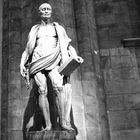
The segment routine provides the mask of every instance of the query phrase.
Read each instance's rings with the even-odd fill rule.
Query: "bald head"
[[[51,5],[47,3],[44,3],[40,5],[38,9],[40,11],[42,8],[47,7],[51,9],[52,11],[52,9]]]
[[[39,13],[42,19],[49,19],[50,18],[52,13],[52,9],[51,5],[47,3],[44,3],[40,5],[38,9],[39,11]]]

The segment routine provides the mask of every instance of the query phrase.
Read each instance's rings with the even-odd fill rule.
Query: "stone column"
[[[2,85],[1,87],[1,82],[2,76],[1,78],[2,68],[2,32],[3,34],[2,29],[2,25],[3,21],[2,17],[3,9],[3,2],[4,1],[0,0],[0,123],[1,121],[1,89]],[[1,124],[0,126],[0,140],[1,138]]]
[[[2,130],[1,128],[2,134],[2,140],[6,140],[11,139],[11,140],[22,139],[22,118],[23,118],[22,114],[23,110],[23,106],[21,98],[21,85],[19,69],[19,65],[21,54],[21,21],[22,17],[21,10],[21,1],[7,0],[5,0],[3,4],[3,10],[4,8],[3,15],[3,22],[4,20],[3,29],[3,35],[2,56],[2,98],[1,102],[2,108],[2,119],[1,117],[2,126],[1,124]]]
[[[3,140],[7,140],[7,136],[8,122],[8,107],[7,109],[8,102],[7,98],[8,94],[7,86],[7,82],[8,64],[7,60],[8,56],[8,41],[9,43],[8,38],[9,27],[8,22],[8,12],[7,10],[3,10],[3,22],[6,24],[3,24],[3,34],[2,51],[2,61],[1,66],[2,64],[2,68],[1,70],[2,74],[1,76],[2,80],[1,85],[2,83],[1,94],[2,92],[1,97],[1,139]],[[4,1],[3,5],[3,9],[8,9],[8,0]]]
[[[106,110],[105,105],[105,97],[103,91],[103,83],[102,76],[100,70],[100,62],[99,55],[98,40],[96,34],[96,26],[95,22],[94,9],[93,0],[74,0],[74,6],[76,23],[76,27],[78,43],[78,48],[80,56],[84,57],[84,62],[82,66],[81,67],[81,71],[82,91],[82,96],[84,107],[84,115],[83,113],[84,118],[83,119],[84,127],[82,128],[85,136],[83,140],[106,140],[104,139],[109,140],[109,136],[108,125]]]

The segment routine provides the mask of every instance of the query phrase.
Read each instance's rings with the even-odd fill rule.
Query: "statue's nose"
[[[48,13],[47,9],[45,12],[46,13]]]

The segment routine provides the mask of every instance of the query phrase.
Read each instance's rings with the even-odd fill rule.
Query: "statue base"
[[[76,140],[76,135],[75,131],[71,130],[73,131],[36,131],[26,132],[26,136],[27,140]]]

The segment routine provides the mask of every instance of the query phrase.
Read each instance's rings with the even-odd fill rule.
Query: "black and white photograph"
[[[0,140],[140,140],[140,0],[0,0]]]

